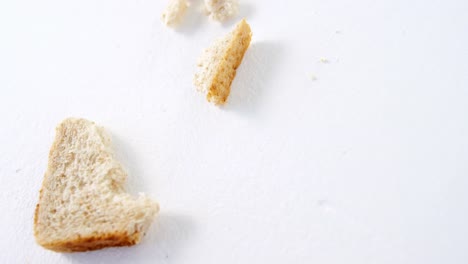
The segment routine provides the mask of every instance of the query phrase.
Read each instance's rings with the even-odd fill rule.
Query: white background
[[[166,1],[150,0],[90,0],[74,1],[52,0],[4,0],[0,4],[0,188],[1,263],[422,263],[468,263],[468,2],[464,0],[428,0],[241,1],[239,16],[223,25],[211,22],[194,6],[178,31],[165,28],[159,20]],[[56,124],[68,116],[88,118],[105,127],[112,135],[118,157],[129,172],[129,192],[145,192],[160,202],[161,211],[148,234],[139,246],[73,254],[61,254],[48,251],[36,245],[32,234],[33,214]],[[253,30],[253,41],[238,71],[227,106],[220,108],[208,104],[192,85],[196,59],[213,40],[227,33],[241,17],[246,17]]]

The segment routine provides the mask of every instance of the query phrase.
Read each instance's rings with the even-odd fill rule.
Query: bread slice
[[[230,93],[230,86],[236,74],[237,69],[241,63],[244,55],[250,44],[252,33],[250,27],[244,18],[238,23],[233,31],[223,38],[216,41],[211,47],[204,51],[197,65],[199,69],[194,78],[194,83],[199,91],[206,93],[207,100],[217,105],[221,105],[225,103]]]
[[[206,12],[212,20],[222,22],[235,15],[238,13],[238,0],[204,0]]]
[[[111,147],[110,139],[103,129],[92,122],[84,119],[68,118],[56,127],[56,135],[50,151],[48,165],[43,182],[35,212],[34,223],[34,233],[37,243],[48,249],[61,252],[83,251],[94,250],[114,246],[129,246],[138,243],[146,231],[159,208],[158,204],[141,194],[138,198],[133,198],[125,192],[123,187],[127,176],[121,165],[115,160]]]
[[[181,21],[186,12],[187,7],[188,8],[189,4],[187,0],[169,0],[169,2],[164,11],[161,18],[163,22],[166,26],[173,27],[177,26]]]

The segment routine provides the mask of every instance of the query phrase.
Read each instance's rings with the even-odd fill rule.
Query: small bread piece
[[[143,195],[135,199],[125,192],[123,187],[127,176],[121,165],[115,160],[111,147],[110,139],[103,129],[92,122],[84,119],[68,118],[56,127],[56,135],[50,151],[48,165],[43,182],[35,212],[34,223],[34,233],[37,243],[46,248],[54,251],[63,252],[83,251],[94,250],[114,246],[130,246],[138,243],[149,226],[159,209],[159,205]]]
[[[218,40],[202,54],[197,65],[199,69],[194,78],[194,83],[198,90],[206,94],[207,100],[217,105],[221,105],[225,103],[230,93],[230,86],[236,74],[237,69],[241,63],[244,55],[250,44],[252,33],[250,27],[244,18],[238,23],[233,31],[223,38]]]
[[[186,10],[189,5],[188,1],[186,0],[169,0],[169,2],[164,11],[161,17],[162,20],[165,25],[170,27],[174,27],[178,25],[181,21],[186,12]]]
[[[238,13],[238,1],[236,0],[204,0],[206,12],[212,20],[222,22],[232,17]]]

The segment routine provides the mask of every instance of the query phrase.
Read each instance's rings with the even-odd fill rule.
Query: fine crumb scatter
[[[320,58],[319,62],[324,64],[328,64],[330,61],[328,59],[324,58]]]

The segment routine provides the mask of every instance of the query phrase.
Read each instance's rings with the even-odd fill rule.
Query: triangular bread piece
[[[50,151],[48,164],[35,213],[34,224],[34,232],[37,243],[48,249],[61,252],[85,251],[114,246],[129,246],[138,243],[146,231],[159,208],[158,204],[141,194],[137,199],[132,197],[123,190],[127,175],[120,164],[114,158],[109,137],[102,128],[87,120],[70,118],[63,121],[56,129],[56,136]]]
[[[244,55],[250,44],[252,33],[250,27],[244,19],[238,23],[233,31],[223,38],[216,41],[211,47],[204,51],[197,65],[199,69],[194,78],[194,83],[199,91],[206,93],[207,100],[217,105],[220,105],[225,103],[230,93],[230,86],[236,74],[237,69],[241,63]]]

